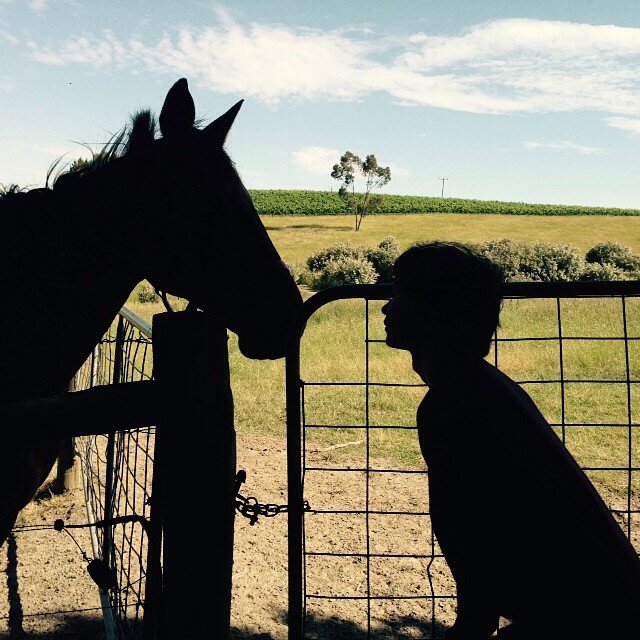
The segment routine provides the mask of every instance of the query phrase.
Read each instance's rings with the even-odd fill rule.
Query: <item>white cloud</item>
[[[1,38],[13,45],[17,45],[19,43],[19,39],[15,36],[9,32],[4,29],[0,28],[0,38]]]
[[[432,36],[420,33],[411,40],[417,45],[416,51],[403,54],[401,58],[408,67],[424,71],[464,64],[482,64],[501,61],[507,63],[507,56],[514,56],[521,62],[548,62],[552,64],[560,60],[581,62],[584,55],[593,59],[608,56],[640,55],[640,29],[605,25],[598,25],[529,19],[504,19],[489,22],[469,28],[462,36]]]
[[[90,36],[67,41],[57,52],[47,49],[42,49],[34,41],[28,41],[27,46],[32,50],[31,57],[35,60],[45,64],[62,66],[71,63],[87,64],[97,68],[104,67],[114,64],[121,67],[135,64],[135,56],[115,37],[111,31],[105,31],[102,39],[96,39]]]
[[[595,25],[525,19],[497,20],[476,26],[459,36],[447,37],[422,35],[414,39],[413,49],[400,55],[397,61],[410,71],[422,74],[450,73],[457,82],[466,82],[482,95],[513,100],[513,106],[504,111],[567,111],[589,109],[626,113],[640,113],[640,73],[637,68],[640,57],[640,29],[605,25]]]
[[[197,29],[185,27],[163,36],[156,44],[134,39],[125,42],[108,31],[100,37],[87,36],[69,40],[54,50],[30,43],[33,58],[47,64],[87,64],[99,69],[111,65],[187,76],[209,90],[249,97],[271,104],[284,100],[358,100],[376,92],[386,93],[396,102],[480,113],[500,113],[597,110],[616,116],[640,116],[640,28],[522,19],[499,20],[477,25],[459,35],[447,36],[416,34],[400,42],[365,30],[320,30],[274,24],[239,23],[227,12],[217,11],[218,24]]]
[[[340,150],[319,146],[308,146],[292,152],[292,164],[314,174],[326,176],[330,176],[333,165],[339,162],[341,155],[345,152]],[[392,177],[406,177],[410,175],[410,171],[396,164],[389,163]],[[359,156],[364,159],[366,154]],[[380,164],[387,166],[385,162]]]
[[[540,143],[542,142],[528,141],[523,141],[522,143],[525,148],[532,149],[540,149],[538,148],[571,151],[572,151],[587,155],[596,155],[603,152],[603,148],[585,146],[568,141],[559,141]]]
[[[393,163],[389,163],[392,178],[397,177],[407,177],[411,175],[411,172],[407,169]]]
[[[37,12],[43,11],[47,6],[47,0],[29,0],[28,5],[31,10]]]
[[[308,146],[300,149],[292,153],[292,164],[314,174],[323,175],[329,177],[334,164],[338,163],[343,152],[338,150],[319,146]]]
[[[623,117],[612,117],[604,119],[608,125],[613,127],[618,128],[629,131],[636,135],[640,135],[640,119],[627,118]]]

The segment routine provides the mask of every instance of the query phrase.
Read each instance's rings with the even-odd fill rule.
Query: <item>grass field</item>
[[[531,381],[524,385],[551,423],[570,422],[563,435],[571,452],[584,467],[621,467],[640,464],[635,427],[587,427],[579,425],[598,423],[628,424],[630,408],[633,421],[638,422],[640,393],[633,384],[627,394],[624,342],[588,339],[564,342],[565,377],[574,380],[600,380],[605,382],[571,382],[560,388],[559,379],[559,344],[557,340],[504,343],[499,350],[499,367],[516,380]],[[625,244],[640,253],[640,218],[582,217],[536,217],[436,215],[406,215],[367,217],[360,232],[354,232],[350,217],[264,217],[265,226],[285,261],[302,263],[311,253],[337,242],[374,245],[387,235],[394,235],[404,248],[416,240],[445,239],[475,242],[504,237],[525,241],[541,240],[567,243],[584,250],[604,240]],[[302,378],[307,382],[355,382],[365,380],[363,301],[341,301],[325,306],[310,319],[302,344]],[[230,360],[238,431],[285,436],[284,361],[249,361],[238,353],[235,335],[230,337]],[[337,427],[311,431],[306,446],[327,452],[327,459],[338,461],[365,455],[363,432],[350,427],[364,424],[364,391],[362,387],[334,386],[308,386],[305,391],[307,422]],[[563,303],[563,335],[591,338],[623,336],[620,300],[571,300]],[[506,301],[499,335],[505,337],[552,337],[557,335],[555,300]],[[416,407],[426,389],[375,387],[370,390],[370,425],[414,425]],[[415,432],[387,428],[371,432],[371,454],[390,460],[396,466],[414,467],[422,465]],[[420,382],[412,371],[408,355],[377,343],[371,345],[369,374],[371,382]],[[609,471],[593,472],[594,482],[620,496],[627,492],[627,473]],[[630,300],[627,304],[628,335],[640,336],[640,301]],[[372,303],[369,332],[372,338],[384,338],[380,303]],[[159,304],[139,304],[133,295],[127,306],[147,320],[164,308]],[[640,379],[640,343],[632,342],[629,353],[631,379]],[[332,444],[346,445],[331,450]]]
[[[519,241],[539,241],[568,244],[584,252],[597,243],[608,241],[619,243],[630,247],[634,253],[640,253],[640,217],[594,216],[527,216],[456,214],[409,214],[401,215],[367,216],[360,230],[355,232],[352,216],[266,216],[262,218],[269,234],[284,260],[289,263],[303,263],[309,255],[333,244],[345,242],[374,246],[387,236],[395,236],[403,249],[415,241],[448,240],[477,243],[500,238],[508,238]]]

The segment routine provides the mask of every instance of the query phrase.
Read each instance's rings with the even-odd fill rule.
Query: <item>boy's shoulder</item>
[[[429,389],[419,407],[417,416],[418,426],[423,421],[436,419],[440,421],[453,422],[473,418],[474,422],[490,420],[515,414],[534,414],[540,418],[537,408],[529,396],[520,385],[487,361],[483,360],[440,379],[438,383]]]

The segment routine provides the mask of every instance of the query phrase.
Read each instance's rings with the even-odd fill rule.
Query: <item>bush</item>
[[[378,274],[373,266],[366,258],[359,256],[347,256],[330,259],[321,270],[316,270],[313,274],[312,287],[317,290],[325,289],[334,286],[350,284],[372,284],[376,282]]]
[[[605,265],[611,265],[623,271],[634,271],[640,269],[640,258],[633,255],[630,248],[625,246],[610,242],[606,242],[597,244],[587,251],[585,258],[587,263]]]
[[[523,244],[509,239],[499,239],[486,242],[477,247],[479,252],[501,268],[503,275],[506,280],[512,280],[519,279],[520,273],[521,257],[525,248]]]
[[[609,263],[602,264],[597,262],[587,263],[578,278],[583,281],[604,281],[625,280],[629,278],[629,273]]]
[[[502,269],[506,281],[569,281],[579,279],[584,269],[584,260],[575,249],[566,245],[539,242],[529,243],[524,243],[506,239],[500,239],[487,242],[478,246],[479,251]]]
[[[312,255],[308,258],[306,263],[310,272],[319,272],[323,270],[330,261],[338,261],[344,258],[356,258],[361,259],[364,257],[365,247],[355,247],[348,243],[341,243],[329,247],[317,253]]]
[[[530,244],[524,244],[520,259],[520,266],[519,271],[521,276],[528,280],[539,281],[570,281],[579,279],[584,267],[584,259],[575,249],[566,245],[538,242]]]
[[[295,283],[298,284],[304,285],[308,284],[310,274],[304,264],[296,263],[285,263],[285,264],[291,275]]]
[[[388,236],[380,242],[377,248],[369,248],[365,250],[364,255],[367,260],[372,264],[378,275],[377,282],[391,282],[393,279],[393,270],[394,264],[400,253],[400,245],[394,236]]]
[[[323,273],[329,264],[334,262],[340,264],[359,264],[364,261],[369,263],[376,272],[378,282],[390,282],[393,278],[393,266],[400,253],[400,246],[396,238],[391,235],[382,240],[376,248],[361,246],[354,246],[348,243],[336,244],[310,256],[306,262],[310,278],[314,281],[318,279],[317,274]],[[331,265],[330,272],[334,272],[337,266]],[[369,278],[364,272],[362,277]],[[364,283],[371,283],[368,281],[360,280]]]
[[[159,297],[155,291],[150,287],[144,283],[139,286],[137,293],[137,298],[140,303],[151,303],[159,301]]]

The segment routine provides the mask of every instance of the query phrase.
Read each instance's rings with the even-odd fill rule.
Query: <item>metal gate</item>
[[[430,526],[426,470],[418,452],[414,412],[426,390],[401,352],[386,347],[380,307],[394,293],[391,285],[338,286],[314,295],[305,302],[304,333],[287,358],[288,479],[289,483],[289,639],[443,637],[444,629],[454,621],[456,588]],[[488,359],[524,387],[599,491],[625,533],[640,552],[639,414],[640,408],[640,282],[508,283],[500,324]],[[322,353],[323,345],[333,341],[332,353],[341,352],[340,361],[316,367],[305,355]],[[319,346],[307,346],[314,339]]]

